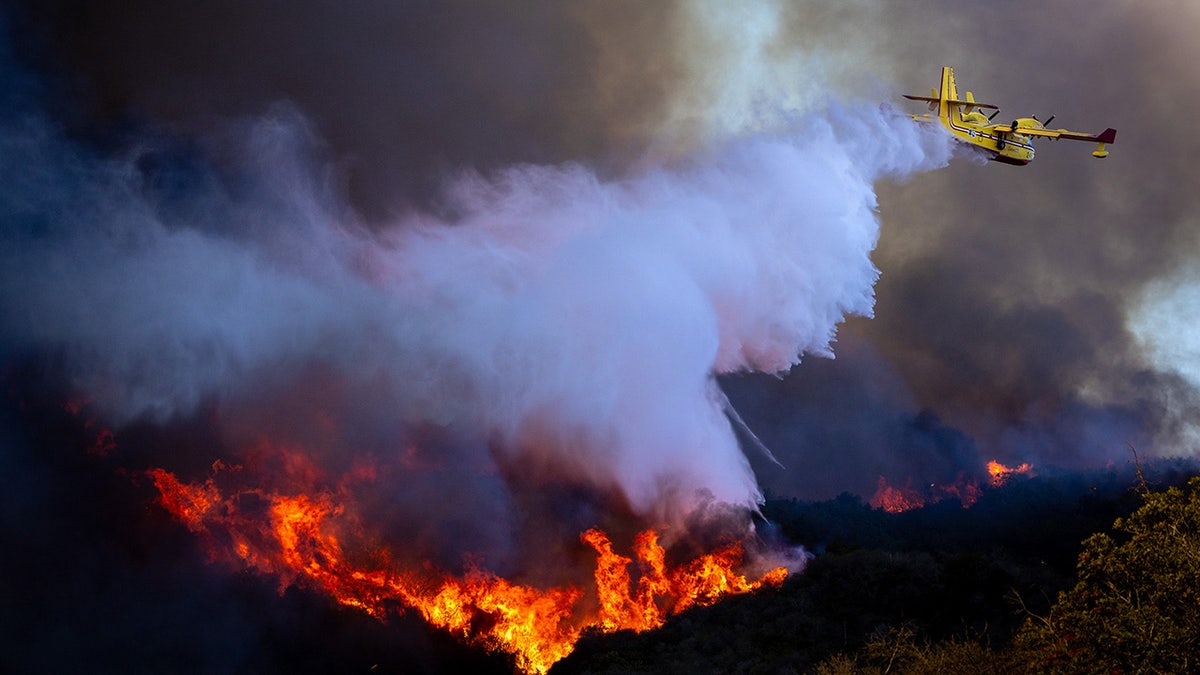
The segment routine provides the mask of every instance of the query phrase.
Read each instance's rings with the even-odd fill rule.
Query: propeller
[[[992,113],[988,118],[988,121],[992,121],[999,113],[1001,111],[997,109],[997,110]]]
[[[1055,119],[1055,115],[1051,115],[1042,125],[1047,126]]]

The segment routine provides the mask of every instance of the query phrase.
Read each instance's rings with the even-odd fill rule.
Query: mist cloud
[[[499,443],[501,464],[536,467],[623,495],[637,513],[676,517],[706,497],[750,507],[759,499],[756,482],[725,418],[713,374],[745,370],[785,372],[805,353],[828,355],[836,325],[848,315],[871,313],[876,270],[869,257],[878,233],[873,182],[937,166],[948,158],[948,141],[887,110],[838,108],[803,118],[787,131],[727,141],[669,163],[608,181],[582,165],[519,165],[486,175],[468,172],[443,190],[441,216],[415,211],[388,226],[367,228],[341,200],[327,179],[315,133],[293,108],[278,105],[263,118],[227,126],[222,136],[201,140],[194,155],[170,137],[140,139],[116,156],[91,154],[31,115],[5,132],[9,169],[27,177],[8,197],[3,281],[6,340],[12,349],[61,351],[76,387],[117,422],[190,416],[203,401],[240,401],[269,410],[262,382],[284,383],[317,366],[374,393],[359,404],[394,416],[400,428],[432,424],[455,429],[454,435]],[[321,412],[320,394],[305,405]]]

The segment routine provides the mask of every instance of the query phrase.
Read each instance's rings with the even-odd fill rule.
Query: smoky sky
[[[654,64],[670,52],[669,2],[649,9],[628,3],[579,3],[568,7],[552,2],[490,3],[460,2],[241,3],[220,1],[215,3],[135,2],[105,9],[86,2],[37,3],[28,9],[41,58],[55,70],[84,131],[146,119],[199,131],[230,116],[258,114],[269,104],[285,99],[302,109],[333,148],[349,194],[359,208],[378,216],[416,201],[426,203],[445,175],[466,168],[488,170],[519,162],[554,163],[586,157],[600,164],[628,158],[642,138],[640,129],[663,103],[661,82],[639,78],[605,79],[600,68],[624,69],[626,61]]]
[[[830,496],[846,485],[863,494],[873,490],[869,474],[946,481],[949,471],[930,466],[930,446],[942,457],[1017,462],[1075,467],[1130,461],[1130,445],[1140,452],[1191,455],[1195,440],[1196,380],[1183,374],[1195,360],[1194,324],[1187,314],[1196,253],[1197,170],[1190,159],[1199,141],[1186,129],[1186,114],[1200,95],[1196,51],[1182,26],[1196,24],[1196,10],[1186,3],[1158,3],[1143,13],[1120,3],[1095,3],[1082,12],[1032,3],[945,3],[914,10],[888,10],[886,25],[864,20],[857,49],[903,93],[926,94],[942,65],[955,66],[959,89],[1002,108],[996,120],[1057,115],[1052,125],[1095,133],[1109,126],[1118,129],[1115,160],[1094,161],[1084,144],[1039,143],[1036,162],[1018,169],[964,159],[901,183],[880,185],[881,240],[873,256],[881,270],[873,319],[852,319],[842,327],[835,362],[806,361],[769,389],[798,405],[792,415],[745,398],[758,411],[776,450],[795,477],[760,469],[765,486],[785,492],[796,488]],[[913,438],[913,421],[926,414],[954,433]],[[1174,302],[1150,319],[1135,319],[1165,293]],[[851,465],[864,469],[851,483],[840,480]],[[883,19],[860,6],[850,14]],[[729,386],[739,391],[757,386],[738,381]],[[794,4],[798,26],[807,6]]]
[[[999,167],[964,163],[883,192],[884,232],[875,258],[885,271],[878,285],[876,321],[855,324],[902,373],[918,401],[971,435],[984,451],[1009,459],[1077,466],[1129,458],[1127,445],[1164,454],[1190,454],[1188,427],[1194,422],[1195,383],[1183,380],[1170,364],[1146,360],[1146,336],[1179,331],[1183,326],[1154,325],[1131,330],[1130,316],[1143,301],[1143,285],[1173,272],[1197,253],[1195,231],[1196,171],[1187,161],[1197,142],[1179,124],[1178,112],[1198,97],[1194,51],[1177,27],[1196,15],[1192,7],[1162,3],[1143,16],[1115,3],[1101,3],[1079,17],[1040,12],[1036,20],[996,8],[979,14],[987,19],[956,27],[965,43],[990,49],[942,58],[956,67],[960,86],[1003,108],[999,116],[1057,115],[1054,124],[1097,131],[1107,126],[1119,129],[1120,161],[1108,163],[1087,157],[1087,148],[1060,143],[1042,144],[1028,171],[996,171]],[[1059,38],[1062,24],[1078,19],[1080,40]],[[1007,29],[1024,36],[1011,46],[998,41]]]
[[[1043,142],[1034,163],[1019,169],[958,158],[944,169],[878,184],[880,237],[871,259],[879,271],[872,316],[842,324],[831,361],[809,356],[783,377],[731,376],[721,382],[747,423],[787,468],[756,466],[759,481],[773,490],[820,498],[847,489],[870,493],[879,474],[941,481],[954,470],[978,471],[987,459],[1081,466],[1126,459],[1128,445],[1165,455],[1187,453],[1196,384],[1154,354],[1156,340],[1189,332],[1189,324],[1132,324],[1152,285],[1187,286],[1196,252],[1197,171],[1189,116],[1200,96],[1197,53],[1187,29],[1199,17],[1186,1],[1137,8],[1120,2],[1093,3],[1082,11],[1037,3],[934,3],[918,10],[867,3],[779,2],[732,10],[719,3],[235,3],[135,2],[113,7],[62,1],[13,5],[17,56],[37,73],[39,93],[67,135],[103,149],[154,128],[180,143],[283,105],[306,122],[314,153],[326,162],[325,189],[372,228],[412,209],[455,217],[444,187],[464,170],[501,171],[513,164],[578,162],[604,178],[748,129],[772,113],[754,88],[773,87],[778,99],[802,109],[824,96],[905,106],[897,94],[927,92],[942,65],[955,66],[960,88],[1002,108],[999,119],[1056,114],[1055,124],[1086,132],[1119,129],[1110,158],[1096,162],[1083,143]],[[159,153],[157,174],[167,186],[211,179],[184,142],[177,163]],[[189,209],[185,190],[171,208]],[[763,38],[764,13],[775,27]]]

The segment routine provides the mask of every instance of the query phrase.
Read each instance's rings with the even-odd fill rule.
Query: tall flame
[[[744,556],[740,542],[675,567],[671,567],[653,529],[638,533],[632,549],[640,570],[635,582],[628,569],[633,559],[616,552],[607,534],[592,528],[580,537],[598,553],[594,577],[598,609],[585,610],[585,590],[573,585],[542,589],[505,580],[475,564],[460,576],[435,571],[427,564],[422,571],[398,569],[390,550],[366,541],[347,506],[354,498],[348,488],[285,492],[243,487],[223,492],[217,480],[243,470],[217,462],[212,476],[202,482],[186,483],[162,468],[147,472],[160,494],[159,503],[206,542],[213,559],[279,576],[282,584],[302,583],[329,593],[336,601],[384,620],[396,601],[418,612],[427,622],[487,648],[511,653],[522,672],[543,673],[571,652],[583,631],[648,630],[661,626],[668,616],[724,597],[782,583],[788,570],[781,566],[754,581],[736,571]]]

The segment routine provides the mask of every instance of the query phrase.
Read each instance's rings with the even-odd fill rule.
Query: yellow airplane
[[[1077,140],[1097,142],[1099,147],[1091,154],[1098,159],[1109,156],[1105,146],[1115,141],[1116,131],[1110,128],[1096,135],[1073,132],[1063,129],[1047,129],[1046,125],[1054,119],[1053,115],[1043,123],[1034,117],[1018,118],[1009,125],[990,123],[1000,110],[996,105],[976,102],[972,93],[967,91],[965,100],[959,100],[952,67],[942,67],[940,89],[933,89],[930,97],[904,95],[907,99],[928,102],[931,114],[913,115],[913,119],[924,122],[933,122],[932,112],[937,114],[937,120],[958,140],[980,149],[989,155],[989,159],[1009,164],[1024,165],[1033,160],[1035,151],[1031,140],[1035,137]],[[996,111],[988,118],[977,109],[991,109]]]

